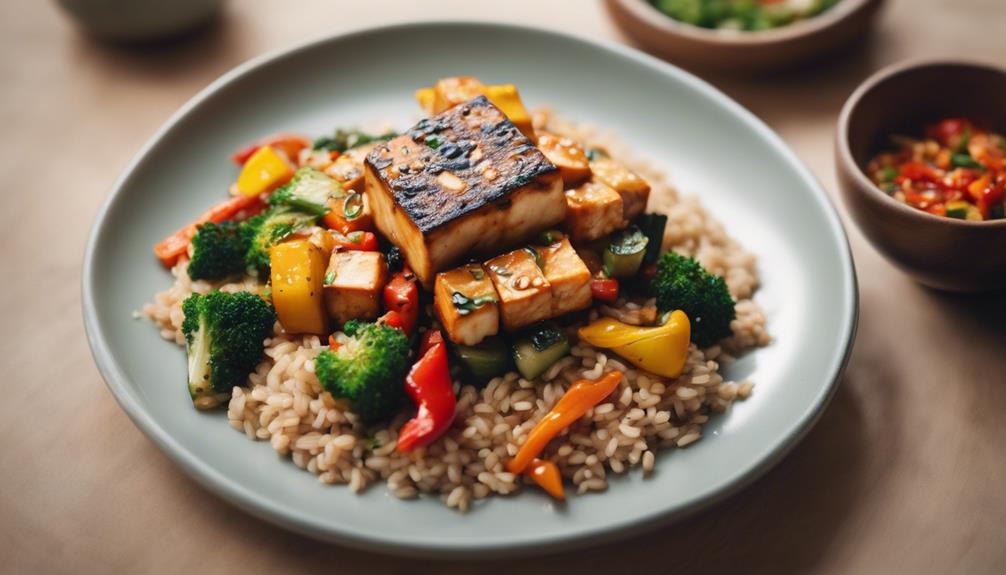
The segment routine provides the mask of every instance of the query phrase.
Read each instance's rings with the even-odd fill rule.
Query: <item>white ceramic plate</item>
[[[174,115],[125,171],[97,218],[86,252],[83,280],[84,316],[95,359],[113,393],[133,420],[162,450],[205,486],[254,515],[322,539],[393,553],[477,557],[556,549],[629,534],[670,520],[739,488],[776,462],[813,424],[831,396],[851,346],[857,314],[855,275],[844,231],[822,188],[779,138],[751,114],[696,77],[630,49],[522,27],[455,23],[395,26],[324,39],[248,62],[213,83]],[[646,480],[637,472],[613,480],[607,493],[574,498],[561,509],[535,490],[491,501],[462,516],[432,498],[399,502],[379,483],[358,497],[345,488],[323,486],[314,476],[277,457],[267,442],[252,442],[226,425],[225,415],[196,412],[186,395],[184,351],[160,339],[153,326],[130,315],[172,280],[150,253],[150,246],[222,196],[236,174],[227,154],[245,143],[279,130],[321,135],[337,127],[388,119],[405,128],[417,114],[412,91],[438,77],[470,73],[492,82],[515,82],[529,106],[551,105],[570,117],[615,130],[651,161],[665,169],[685,194],[697,194],[735,238],[757,254],[764,285],[757,297],[767,313],[774,344],[749,354],[730,368],[730,377],[750,377],[757,383],[754,395],[707,425],[705,438],[691,448],[658,454],[656,473]]]

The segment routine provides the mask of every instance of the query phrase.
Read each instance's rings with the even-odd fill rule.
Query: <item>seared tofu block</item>
[[[340,183],[345,190],[363,192],[364,184],[364,164],[367,156],[379,143],[374,142],[349,149],[338,157],[332,164],[325,168],[325,173]]]
[[[337,251],[332,254],[324,279],[324,288],[325,303],[330,317],[340,325],[352,319],[371,320],[377,319],[381,310],[381,294],[387,281],[387,266],[384,256],[379,252],[349,251]]]
[[[565,192],[567,205],[566,227],[573,240],[579,242],[593,241],[623,227],[625,223],[623,201],[619,193],[606,184],[595,179],[592,179],[580,186]]]
[[[486,86],[477,78],[470,76],[441,78],[434,86],[434,96],[431,110],[433,114],[439,114],[457,105],[468,101],[486,93]]]
[[[561,137],[546,131],[537,131],[537,145],[542,152],[559,170],[564,183],[564,187],[569,189],[591,176],[591,168],[583,148],[578,144],[569,138]]]
[[[500,312],[504,328],[509,331],[514,331],[552,316],[552,299],[551,286],[536,262],[536,258],[528,249],[518,249],[485,262],[485,267],[499,296]]]
[[[648,182],[618,162],[607,157],[600,157],[588,163],[593,174],[594,178],[606,184],[616,191],[622,197],[624,218],[629,221],[645,212],[650,190]]]
[[[542,271],[551,288],[551,317],[557,316],[589,307],[592,302],[592,294],[590,286],[591,272],[570,243],[569,239],[564,237],[559,241],[548,246],[536,247],[542,262]]]
[[[409,265],[427,289],[432,288],[435,274],[448,268],[464,256],[497,254],[502,249],[524,242],[538,232],[563,221],[567,209],[558,170],[486,97],[481,96],[438,115],[421,121],[406,134],[379,145],[368,157],[366,164],[366,193],[377,229],[401,250]]]
[[[466,345],[475,345],[487,337],[497,334],[499,329],[499,298],[491,279],[479,263],[470,263],[449,271],[437,274],[434,291],[434,301],[436,313],[450,340],[456,343]]]

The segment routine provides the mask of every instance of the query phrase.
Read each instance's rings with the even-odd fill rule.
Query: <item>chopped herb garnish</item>
[[[955,167],[978,169],[983,168],[983,166],[968,154],[962,153],[957,153],[952,155],[952,163]]]
[[[490,265],[490,271],[501,277],[508,277],[513,274],[506,268],[502,266],[498,265]]]
[[[430,134],[425,138],[424,143],[428,146],[433,149],[437,149],[442,143],[442,139],[438,136],[434,134]]]
[[[485,275],[483,269],[480,267],[469,267],[468,270],[471,275],[476,281],[480,281],[484,279]]]
[[[351,243],[358,244],[362,242],[364,238],[364,231],[354,231],[349,233],[346,237]]]
[[[331,285],[334,281],[335,277],[335,273],[330,271],[331,272],[327,272],[323,279],[323,284],[326,285]]]
[[[595,161],[602,158],[608,157],[607,153],[603,150],[598,148],[587,148],[585,151],[585,155],[588,161]]]
[[[353,219],[359,216],[363,209],[363,199],[362,195],[354,191],[345,198],[343,206],[343,214],[348,219]]]
[[[543,269],[544,262],[542,256],[538,250],[531,246],[525,246],[523,249],[534,259],[536,264],[539,269]]]
[[[454,306],[458,311],[459,315],[466,315],[472,311],[477,309],[488,303],[494,303],[498,301],[494,296],[485,296],[474,298],[470,298],[459,292],[453,292],[451,300]]]

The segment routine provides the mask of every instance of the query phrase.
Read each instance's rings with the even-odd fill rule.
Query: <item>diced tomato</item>
[[[374,233],[357,231],[344,235],[332,233],[334,248],[338,249],[354,251],[378,251],[379,247],[377,237]]]
[[[900,176],[915,181],[923,181],[938,182],[940,178],[933,168],[921,162],[907,162],[900,167]]]
[[[948,145],[964,132],[965,128],[971,126],[967,119],[960,118],[947,118],[927,129],[927,136],[938,141],[944,145]]]
[[[609,303],[615,302],[618,298],[619,292],[619,285],[618,280],[611,278],[603,279],[592,279],[590,286],[593,297],[598,300]]]
[[[419,307],[419,294],[415,275],[407,268],[394,274],[384,289],[383,296],[384,307],[388,311],[395,311],[400,315],[405,333],[409,335],[413,332],[418,321]]]

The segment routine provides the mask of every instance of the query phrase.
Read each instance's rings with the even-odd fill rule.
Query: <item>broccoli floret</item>
[[[263,340],[271,334],[276,318],[273,308],[260,297],[250,292],[227,293],[215,291],[206,295],[192,294],[183,303],[184,320],[182,326],[188,357],[188,388],[193,401],[198,408],[207,408],[216,406],[235,385],[242,384],[263,356]]]
[[[192,240],[193,254],[188,267],[188,274],[193,280],[208,279],[218,279],[242,273],[245,269],[245,256],[248,249],[247,241],[240,232],[240,225],[232,220],[219,223],[205,223],[200,226]]]
[[[298,169],[291,181],[271,194],[268,201],[271,206],[287,206],[296,210],[318,216],[323,216],[329,211],[328,202],[330,198],[343,196],[345,193],[338,182],[314,168],[306,167]]]
[[[658,307],[663,311],[679,309],[686,313],[691,323],[691,340],[700,347],[707,347],[732,334],[730,323],[736,317],[735,302],[729,293],[724,279],[708,272],[693,258],[683,256],[674,252],[668,252],[658,260],[656,274],[651,285],[652,291],[656,298]]]
[[[315,358],[315,372],[323,387],[335,397],[349,400],[353,410],[366,424],[388,419],[403,405],[405,397],[403,383],[408,369],[409,346],[407,336],[399,329],[374,323],[351,321],[346,323],[343,330],[350,340],[336,349],[323,351]]]
[[[248,247],[245,259],[247,266],[256,268],[263,272],[269,272],[269,248],[278,243],[295,232],[314,223],[316,216],[283,207],[271,209],[250,219],[240,226],[242,239]]]

